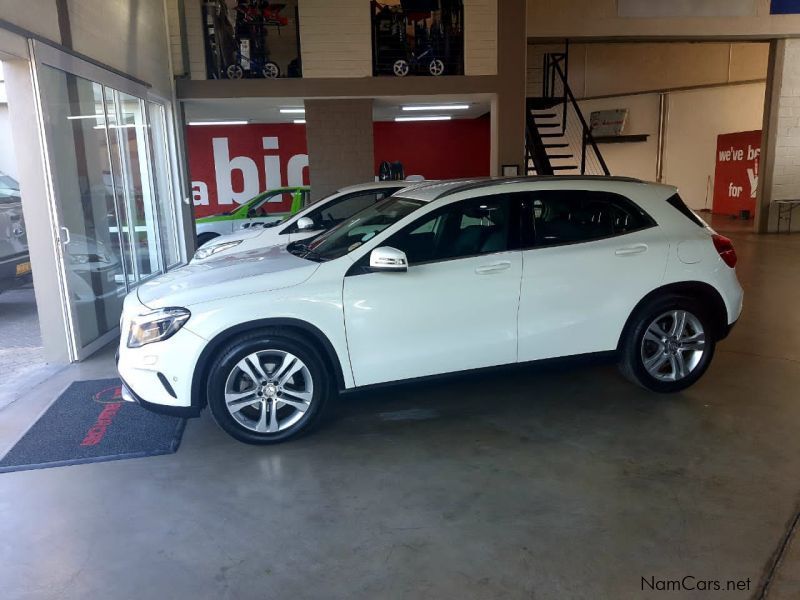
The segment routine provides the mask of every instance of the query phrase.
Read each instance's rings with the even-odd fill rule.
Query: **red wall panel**
[[[754,215],[758,175],[758,169],[762,132],[759,130],[718,135],[713,204],[713,214],[738,215],[741,210],[749,210],[751,215]]]
[[[233,209],[241,202],[266,189],[289,185],[309,184],[305,126],[298,124],[253,124],[226,126],[189,126],[186,131],[188,163],[196,216],[204,216]],[[374,122],[374,146],[375,174],[382,160],[402,161],[406,175],[424,175],[428,180],[489,175],[490,127],[488,117],[437,122]]]
[[[374,122],[374,135],[375,173],[382,160],[402,161],[406,175],[422,175],[429,179],[443,179],[480,176],[488,176],[490,167],[490,121],[487,115],[478,119],[422,122]]]

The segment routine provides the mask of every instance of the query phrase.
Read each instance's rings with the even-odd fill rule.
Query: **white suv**
[[[334,226],[374,203],[414,183],[401,181],[381,181],[348,186],[312,204],[285,221],[242,230],[233,234],[219,236],[201,246],[196,252],[192,262],[200,262],[225,255],[284,244],[312,237]]]
[[[708,368],[717,341],[725,337],[741,312],[742,292],[734,271],[736,256],[730,241],[714,233],[684,205],[674,188],[618,178],[553,177],[443,182],[420,186],[375,204],[314,239],[184,267],[146,283],[125,299],[118,365],[125,398],[163,412],[195,416],[207,404],[219,425],[235,438],[248,443],[278,443],[318,424],[336,391],[432,375],[591,353],[615,353],[625,377],[656,392],[678,392],[695,382]]]

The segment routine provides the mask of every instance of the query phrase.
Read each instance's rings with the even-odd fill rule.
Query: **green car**
[[[255,227],[270,227],[278,224],[288,217],[298,212],[307,205],[309,200],[310,187],[285,187],[269,190],[256,196],[229,212],[203,217],[196,219],[196,231],[198,247],[219,236],[233,233],[240,230]],[[291,205],[289,211],[284,210],[287,204]]]

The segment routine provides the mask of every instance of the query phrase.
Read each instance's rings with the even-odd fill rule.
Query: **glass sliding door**
[[[170,167],[172,165],[164,105],[148,100],[146,88],[43,45],[34,45],[36,77],[47,155],[54,229],[58,236],[56,249],[60,259],[63,297],[68,309],[73,359],[81,359],[118,336],[118,323],[124,296],[136,285],[181,262],[180,242]]]
[[[38,75],[46,126],[52,184],[58,199],[58,219],[64,280],[71,310],[72,332],[76,348],[90,347],[117,326],[123,300],[126,293],[124,258],[116,203],[103,105],[103,89],[99,84],[48,66],[41,66]]]
[[[109,136],[116,136],[119,151],[121,172],[127,217],[129,249],[132,258],[133,272],[128,274],[130,283],[137,283],[162,272],[155,200],[153,190],[148,147],[147,122],[143,100],[131,95],[107,88],[107,93],[113,94],[115,111],[115,125],[109,127]]]
[[[169,167],[170,163],[169,143],[164,105],[153,102],[147,102],[150,140],[149,146],[152,150],[151,163],[153,167],[155,202],[161,236],[161,245],[166,266],[172,267],[180,263],[181,257],[179,246],[179,227],[176,215],[176,208],[173,199],[172,180]]]

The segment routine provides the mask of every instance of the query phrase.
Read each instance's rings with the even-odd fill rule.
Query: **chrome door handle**
[[[71,238],[69,229],[65,226],[61,226],[60,228],[64,233],[65,234],[62,240],[63,245],[67,245],[71,242]]]
[[[630,246],[619,248],[615,251],[615,256],[628,256],[640,254],[645,253],[648,249],[647,244],[636,244]]]
[[[511,262],[507,261],[496,263],[480,266],[475,269],[476,274],[489,274],[503,271],[508,270],[511,266]]]

